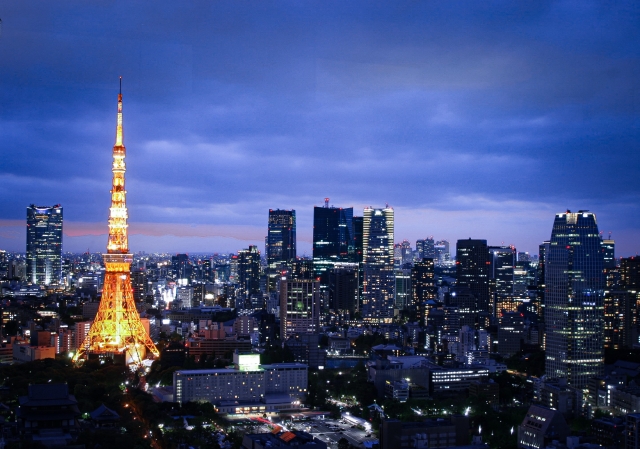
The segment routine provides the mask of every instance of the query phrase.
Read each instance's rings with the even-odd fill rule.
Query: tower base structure
[[[130,276],[130,268],[133,258],[131,254],[103,254],[106,271],[102,297],[97,314],[83,343],[73,358],[74,362],[79,362],[87,359],[100,358],[114,358],[114,360],[124,360],[124,364],[140,366],[146,358],[160,356],[158,351],[141,321],[135,305]]]

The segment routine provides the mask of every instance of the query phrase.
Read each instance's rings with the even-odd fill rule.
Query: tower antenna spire
[[[122,94],[122,76],[120,76],[119,79],[119,94]]]

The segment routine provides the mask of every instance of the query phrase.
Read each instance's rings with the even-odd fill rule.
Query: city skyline
[[[0,43],[0,128],[4,134],[4,163],[1,170],[0,249],[24,252],[26,237],[24,210],[30,204],[61,204],[65,211],[63,251],[102,251],[107,241],[108,161],[113,140],[113,97],[120,74],[127,99],[127,138],[132,176],[127,180],[132,252],[235,252],[254,244],[263,252],[269,209],[296,210],[298,255],[311,255],[313,206],[321,206],[325,197],[338,207],[353,207],[357,216],[367,207],[394,207],[396,242],[434,236],[436,240],[485,239],[489,245],[512,245],[536,255],[539,243],[549,239],[553,216],[568,209],[593,211],[605,238],[611,230],[618,258],[640,252],[640,187],[635,186],[639,168],[637,88],[633,87],[640,71],[636,7],[629,1],[609,10],[594,3],[521,5],[459,3],[455,5],[400,4],[245,4],[131,5],[117,2],[106,6],[79,3],[26,5],[12,0],[3,4]],[[107,23],[118,23],[116,35]]]

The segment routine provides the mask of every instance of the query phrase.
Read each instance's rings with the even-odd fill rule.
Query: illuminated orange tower
[[[118,99],[116,141],[113,150],[113,177],[111,195],[111,204],[109,216],[109,234],[106,254],[102,254],[106,270],[102,296],[97,314],[83,343],[74,357],[74,361],[85,360],[90,354],[104,356],[123,355],[127,364],[139,365],[148,354],[158,357],[159,353],[144,327],[135,306],[130,276],[130,268],[133,258],[128,250],[126,193],[125,186],[125,160],[126,151],[123,141],[121,79]]]

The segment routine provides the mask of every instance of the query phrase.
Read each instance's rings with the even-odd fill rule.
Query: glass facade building
[[[364,318],[375,319],[380,319],[384,321],[392,319],[394,314],[394,289],[395,285],[393,252],[394,248],[394,210],[388,206],[383,209],[365,208],[363,216],[363,284],[362,313]]]
[[[322,278],[327,270],[331,269],[338,262],[355,262],[355,255],[354,257],[355,246],[353,222],[353,208],[343,208],[329,207],[327,198],[324,207],[314,207],[313,244],[313,258],[316,275]]]
[[[464,240],[457,240],[456,255],[457,286],[467,288],[477,297],[477,302],[478,310],[492,312],[490,296],[490,262],[489,253],[486,240],[470,239]]]
[[[516,263],[516,252],[515,248],[508,246],[499,246],[501,247],[489,246],[490,275],[492,292],[492,308],[495,316],[499,316],[502,311],[511,312],[515,312],[517,307],[514,297],[514,271]]]
[[[277,287],[277,282],[280,276],[281,269],[285,266],[291,269],[291,265],[296,259],[296,214],[295,210],[274,210],[270,209],[268,220],[268,233],[265,244],[268,278],[267,286],[269,291],[275,291]]]
[[[253,304],[249,302],[252,297],[262,298],[260,287],[260,254],[256,246],[250,245],[248,249],[238,251],[238,282],[239,286],[237,296],[236,307],[241,308],[252,308],[257,309],[262,308],[263,304]],[[261,302],[260,298],[257,302]]]
[[[545,275],[544,317],[546,333],[546,375],[550,378],[566,378],[570,386],[585,389],[590,378],[603,375],[604,371],[604,349],[603,332],[604,306],[603,302],[605,282],[603,270],[603,252],[595,214],[585,211],[574,213],[568,212],[556,214],[548,252],[546,256]]]
[[[47,285],[60,283],[62,276],[61,254],[62,250],[63,210],[60,205],[51,206],[36,206],[32,204],[27,209],[26,275],[29,281],[34,284]]]

